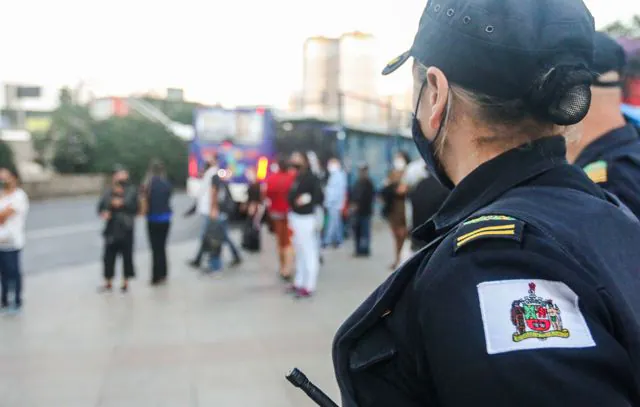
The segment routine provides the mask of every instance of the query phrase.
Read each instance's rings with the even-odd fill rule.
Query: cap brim
[[[390,61],[385,67],[382,72],[382,75],[388,75],[394,72],[406,62],[411,56],[411,51],[409,50],[397,57]]]

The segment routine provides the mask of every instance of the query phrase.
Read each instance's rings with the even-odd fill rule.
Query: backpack
[[[220,212],[229,215],[235,213],[235,203],[230,192],[229,186],[227,182],[223,180],[216,174],[214,177],[218,180],[213,182],[218,186],[218,205]]]
[[[213,219],[208,223],[203,239],[204,246],[206,251],[215,257],[219,257],[221,252],[222,245],[225,239],[225,229],[224,222],[217,219]]]

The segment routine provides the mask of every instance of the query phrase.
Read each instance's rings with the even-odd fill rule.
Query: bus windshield
[[[262,113],[255,110],[248,111],[244,110],[209,109],[200,111],[198,115],[196,126],[197,135],[201,142],[208,143],[217,143],[228,140],[241,145],[256,145],[261,143],[263,138],[264,124],[264,117]]]

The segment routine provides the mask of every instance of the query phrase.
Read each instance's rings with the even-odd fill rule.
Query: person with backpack
[[[203,219],[202,233],[202,237],[197,255],[193,260],[189,262],[189,265],[195,268],[199,268],[204,254],[211,252],[211,240],[207,239],[208,231],[211,223],[213,210],[215,205],[216,215],[215,219],[221,220],[220,228],[224,233],[223,239],[222,243],[228,243],[232,252],[234,259],[232,266],[237,266],[242,262],[237,248],[228,236],[227,225],[228,218],[234,209],[234,204],[228,189],[228,184],[220,176],[220,169],[216,155],[207,158],[208,169],[205,172],[202,178],[202,188],[196,206],[197,211]],[[218,255],[214,262],[221,261]],[[222,205],[218,201],[222,198]],[[223,210],[219,210],[222,206]],[[221,264],[217,268],[221,268]]]
[[[625,69],[626,59],[624,50],[615,40],[604,33],[597,32],[594,39],[594,70],[598,75],[591,87],[591,105],[587,115],[583,121],[583,133],[579,140],[569,140],[567,144],[567,156],[568,160],[583,169],[592,181],[618,197],[636,216],[640,218],[640,138],[632,123],[627,123],[619,105],[622,98],[622,80]]]
[[[211,241],[210,236],[210,231],[213,230],[218,237],[220,242],[220,249],[223,244],[228,244],[234,260],[231,264],[232,268],[242,264],[242,259],[236,246],[230,237],[228,227],[228,222],[235,209],[235,205],[231,196],[227,180],[222,175],[221,171],[217,171],[211,178],[210,191],[210,215],[205,233],[207,242]],[[209,271],[214,272],[222,269],[222,263],[220,250],[215,249],[209,252],[210,257],[209,262]],[[217,162],[213,165],[217,168]]]

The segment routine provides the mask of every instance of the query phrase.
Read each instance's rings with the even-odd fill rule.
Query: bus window
[[[235,113],[232,111],[221,109],[211,109],[209,110],[202,110],[198,115],[196,125],[196,133],[199,139],[203,142],[220,142],[226,139],[233,139],[236,132],[236,124]]]
[[[238,111],[236,114],[236,133],[233,142],[243,145],[256,145],[262,143],[262,136],[264,132],[264,115],[256,111]]]

